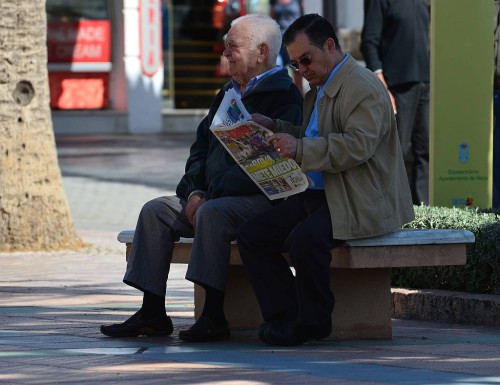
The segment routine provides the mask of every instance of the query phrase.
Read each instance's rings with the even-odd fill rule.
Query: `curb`
[[[500,325],[500,295],[472,294],[461,292],[438,290],[411,290],[409,289],[391,288],[392,300],[391,316],[395,318],[434,321],[442,321],[452,323],[459,323],[479,325],[496,326]]]

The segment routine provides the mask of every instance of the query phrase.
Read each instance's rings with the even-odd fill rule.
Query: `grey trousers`
[[[419,205],[422,203],[429,204],[429,83],[407,83],[390,89],[395,99],[398,112],[396,116],[398,132],[413,200],[413,204]]]
[[[142,291],[147,291],[160,296],[165,296],[168,277],[174,244],[180,237],[194,237],[194,242],[186,276],[188,280],[224,291],[226,285],[230,254],[230,242],[235,239],[238,227],[245,220],[271,207],[270,201],[261,194],[248,196],[226,197],[209,200],[202,205],[197,211],[195,219],[195,228],[189,223],[184,213],[185,201],[176,196],[160,197],[147,202],[143,207],[139,215],[129,259],[123,281],[127,284]]]

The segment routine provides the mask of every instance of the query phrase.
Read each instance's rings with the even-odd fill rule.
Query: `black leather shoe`
[[[147,319],[143,318],[141,311],[137,311],[134,315],[124,322],[120,324],[115,324],[106,326],[101,324],[100,330],[104,335],[112,337],[136,337],[140,335],[155,336],[167,336],[172,334],[173,328],[171,318],[167,316],[159,318]]]
[[[230,338],[230,329],[227,320],[220,324],[216,324],[212,319],[202,315],[193,326],[186,330],[179,331],[179,339],[186,342],[210,342],[226,340]]]
[[[320,340],[326,338],[331,334],[332,329],[331,320],[315,325],[308,325],[295,321],[296,322],[284,321],[277,321],[267,322],[261,325],[258,330],[258,336],[261,341],[270,345],[279,346],[297,346],[312,340]]]

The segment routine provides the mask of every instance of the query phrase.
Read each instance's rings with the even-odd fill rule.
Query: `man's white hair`
[[[240,17],[232,21],[231,26],[232,27],[243,22],[249,26],[248,30],[249,34],[250,43],[253,48],[257,48],[260,44],[265,43],[269,46],[269,64],[274,65],[278,57],[282,42],[280,27],[275,20],[268,16],[263,14],[249,14]]]

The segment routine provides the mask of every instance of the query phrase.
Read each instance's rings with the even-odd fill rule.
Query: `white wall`
[[[362,29],[363,23],[363,0],[337,0],[337,23],[339,28],[345,28]],[[317,13],[323,16],[323,0],[304,0],[304,13]]]
[[[343,28],[356,29],[361,30],[363,25],[363,0],[337,0],[337,23],[339,28]]]
[[[323,0],[303,0],[304,8],[304,12],[305,14],[312,13],[317,13],[321,15],[322,15],[322,9],[323,11],[322,3],[323,5]]]
[[[127,86],[127,105],[130,133],[149,133],[160,132],[162,129],[162,117],[161,113],[162,105],[163,65],[158,69],[154,75],[150,76],[145,75],[141,65],[141,60],[140,43],[139,0],[124,0],[124,57],[125,71]],[[157,33],[162,33],[159,29]],[[157,40],[161,40],[160,35]]]

